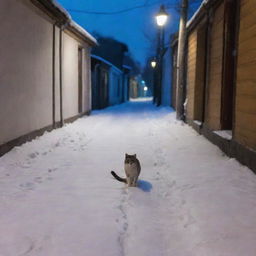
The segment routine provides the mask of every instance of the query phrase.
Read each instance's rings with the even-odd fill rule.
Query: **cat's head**
[[[126,153],[125,156],[125,163],[132,163],[136,161],[136,154],[130,155]]]

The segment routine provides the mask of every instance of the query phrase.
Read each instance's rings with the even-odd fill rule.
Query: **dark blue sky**
[[[165,4],[170,15],[166,29],[166,39],[172,33],[178,30],[178,22],[179,20],[177,12],[174,8],[177,0],[100,0],[58,0],[61,5],[68,10],[74,20],[86,29],[89,33],[97,32],[104,36],[110,36],[128,45],[130,51],[134,59],[138,61],[144,66],[147,56],[153,55],[155,37],[157,32],[157,27],[155,21],[154,16],[158,11],[161,3]],[[142,5],[146,5],[144,7],[131,10],[131,11],[118,14],[108,15],[101,15],[82,13],[69,11],[73,9],[92,12],[113,12]]]

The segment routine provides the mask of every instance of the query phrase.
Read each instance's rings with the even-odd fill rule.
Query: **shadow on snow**
[[[145,192],[150,192],[153,186],[152,185],[150,182],[143,180],[138,180],[137,183],[138,188]]]

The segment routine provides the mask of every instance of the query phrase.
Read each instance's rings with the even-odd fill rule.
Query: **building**
[[[201,133],[218,146],[228,155],[236,158],[242,163],[256,171],[256,56],[255,48],[256,42],[256,17],[255,0],[204,0],[199,9],[187,24],[188,35],[187,36],[187,70],[186,77],[187,81],[186,96],[186,110],[185,108],[186,121]]]
[[[92,65],[91,63],[92,79],[92,109],[101,109],[113,105],[119,104],[124,102],[129,99],[129,84],[130,78],[129,73],[130,69],[128,66],[124,66],[121,70],[108,61],[101,57],[93,54],[91,56]]]
[[[97,36],[98,46],[93,48],[92,53],[92,54],[100,57],[108,61],[113,65],[119,69],[122,70],[125,63],[126,54],[128,53],[128,47],[125,43],[120,42],[113,38],[105,37]]]
[[[89,113],[91,109],[90,50],[96,43],[95,39],[76,23],[72,21],[68,13],[53,1],[47,0],[1,0],[0,5],[1,26],[0,55],[0,121],[1,125],[0,142],[0,154],[4,154],[14,146],[18,145],[46,131],[61,126],[66,122],[72,121],[81,116]]]
[[[95,55],[91,55],[91,60],[92,84],[91,82],[92,90],[92,108],[93,110],[97,109],[101,109],[105,108],[109,106],[109,76],[111,65],[111,64],[105,61],[101,58]]]

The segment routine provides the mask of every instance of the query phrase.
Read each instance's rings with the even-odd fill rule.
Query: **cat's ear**
[[[129,154],[125,153],[125,157],[128,157],[128,155]]]
[[[136,158],[136,154],[134,154],[135,159]]]

